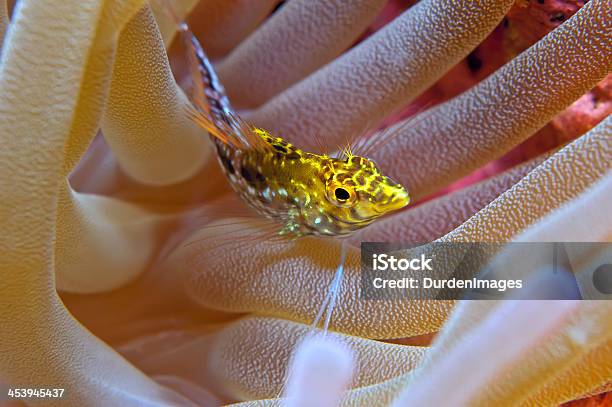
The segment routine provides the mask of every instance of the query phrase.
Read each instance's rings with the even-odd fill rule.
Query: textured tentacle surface
[[[145,6],[127,25],[121,34],[117,51],[117,60],[113,69],[113,76],[108,104],[102,124],[102,129],[105,137],[123,169],[132,177],[142,183],[154,185],[165,185],[184,180],[192,176],[201,168],[208,156],[206,135],[187,115],[188,100],[176,85],[172,76],[161,37],[151,10]]]
[[[1,380],[13,387],[20,386],[34,388],[43,383],[53,387],[71,386],[71,390],[62,401],[62,405],[123,404],[140,400],[163,400],[171,403],[184,399],[163,389],[144,376],[88,332],[70,316],[57,297],[54,284],[53,246],[57,206],[57,194],[64,175],[64,146],[72,144],[71,131],[96,118],[80,112],[77,106],[80,101],[90,99],[103,101],[105,96],[99,83],[82,85],[92,55],[112,55],[107,48],[115,46],[109,36],[142,6],[140,1],[81,2],[77,1],[53,2],[23,0],[14,18],[10,49],[4,54],[0,70],[0,134],[4,147],[0,152],[0,190],[4,198],[0,204],[0,220],[4,234],[0,238],[0,267],[3,271],[0,293],[3,333],[0,349]],[[112,59],[101,73],[108,79],[111,72]],[[32,152],[32,144],[42,147]],[[36,55],[35,63],[29,58]]]
[[[334,148],[352,137],[417,96],[474,48],[498,23],[513,2],[509,1],[494,2],[478,1],[425,1],[419,3],[362,44],[288,90],[269,101],[248,117],[258,124],[275,131],[304,147],[317,147],[309,135],[314,133],[324,136],[326,145]]]
[[[228,54],[266,22],[266,19],[281,0],[262,0],[255,2],[248,0],[219,1],[215,0],[200,0],[193,13],[189,16],[189,20],[209,57],[215,59],[224,57]]]
[[[153,12],[162,38],[166,48],[169,48],[173,41],[177,32],[175,17],[183,19],[190,14],[200,1],[198,0],[189,0],[185,1],[169,0],[165,3],[157,0],[149,2],[152,12]]]
[[[606,16],[612,14],[612,6],[609,1],[595,1],[589,3],[564,24],[474,88],[458,97],[425,113],[405,129],[402,135],[396,137],[373,156],[382,160],[393,154],[391,174],[408,186],[414,196],[419,197],[427,194],[481,166],[488,161],[501,155],[532,134],[581,95],[597,84],[612,68],[612,61],[609,57],[609,49],[612,44],[612,24]]]
[[[612,155],[612,143],[609,136],[612,117],[609,117],[590,132],[559,151],[534,170],[513,187],[458,228],[446,235],[447,239],[463,241],[507,241],[526,227],[567,201],[575,198],[579,194],[609,171]]]
[[[273,397],[278,394],[284,381],[292,351],[297,344],[313,333],[307,325],[298,324],[283,320],[257,317],[240,321],[227,327],[215,337],[215,344],[212,348],[210,359],[211,368],[223,367],[222,377],[226,387],[244,399],[252,399]],[[333,339],[338,339],[350,346],[354,351],[357,364],[352,385],[358,387],[374,384],[381,378],[390,378],[407,372],[417,367],[425,354],[426,348],[413,346],[399,346],[338,334],[332,334]],[[282,337],[268,335],[271,331],[284,332]],[[259,371],[263,374],[254,376],[245,373],[252,370]],[[256,349],[267,349],[264,352],[251,353]]]
[[[336,57],[353,43],[371,22],[386,2],[382,0],[363,0],[348,2],[337,0],[298,0],[286,4],[259,30],[236,48],[219,66],[220,80],[227,85],[226,89],[231,100],[238,107],[256,107]]]

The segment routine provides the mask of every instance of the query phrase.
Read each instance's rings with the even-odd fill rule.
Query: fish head
[[[326,164],[323,178],[326,202],[320,205],[319,223],[325,231],[332,232],[320,234],[347,234],[367,226],[380,217],[404,208],[410,201],[409,194],[405,187],[383,174],[376,164],[367,158],[354,155],[349,155],[342,160],[330,158]]]

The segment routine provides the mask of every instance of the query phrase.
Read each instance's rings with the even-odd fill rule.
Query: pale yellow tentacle
[[[63,400],[52,400],[49,405],[77,406],[98,404],[125,405],[136,401],[153,400],[174,403],[180,398],[145,377],[87,331],[71,317],[59,300],[55,291],[53,258],[58,191],[65,179],[65,148],[81,138],[75,129],[90,128],[99,120],[101,108],[86,112],[79,109],[79,104],[96,99],[103,106],[107,94],[112,62],[111,58],[117,32],[142,5],[142,1],[69,1],[21,0],[18,13],[14,16],[11,37],[12,45],[6,50],[0,70],[0,139],[3,146],[0,150],[0,238],[0,268],[3,282],[0,286],[0,317],[3,333],[0,343],[0,380],[13,387],[37,388],[42,385],[66,389]],[[84,78],[93,78],[87,70],[93,67],[98,69],[95,83],[84,83]]]
[[[147,5],[126,26],[120,35],[107,109],[101,122],[104,136],[123,169],[137,181],[152,185],[168,185],[184,180],[194,175],[209,158],[207,135],[189,117],[186,110],[190,103],[176,84],[170,70],[163,43],[151,10]]]
[[[150,5],[152,10],[165,46],[167,48],[169,48],[177,33],[177,24],[172,15],[169,15],[169,9],[177,17],[181,20],[185,18],[197,5],[200,0],[189,0],[185,1],[181,0],[151,0]]]

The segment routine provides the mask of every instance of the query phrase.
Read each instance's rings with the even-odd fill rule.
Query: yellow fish
[[[183,22],[180,26],[191,46],[192,79],[194,83],[194,102],[197,108],[191,111],[192,118],[210,134],[216,148],[218,159],[232,187],[243,200],[259,214],[280,223],[278,233],[296,237],[311,235],[322,236],[345,236],[372,223],[376,219],[406,206],[410,200],[407,189],[385,176],[372,160],[353,154],[349,148],[344,149],[341,159],[304,151],[265,130],[246,123],[235,114],[222,86],[196,38],[189,31]]]
[[[233,189],[259,215],[275,222],[278,226],[274,233],[295,238],[306,236],[344,237],[370,224],[380,217],[400,209],[409,204],[410,198],[406,188],[385,176],[374,162],[366,157],[355,155],[347,145],[340,158],[304,151],[265,130],[245,122],[235,113],[213,68],[195,37],[184,22],[178,25],[187,46],[193,84],[192,99],[195,107],[189,110],[192,119],[209,133],[216,149],[218,160]],[[343,240],[340,262],[322,305],[312,325],[316,327],[326,311],[323,329],[327,330],[341,284],[346,253],[346,240]]]

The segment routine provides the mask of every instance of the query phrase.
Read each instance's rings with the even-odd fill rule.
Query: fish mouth
[[[384,210],[380,213],[385,213],[392,212],[396,211],[405,207],[409,204],[410,198],[408,192],[404,190],[398,192],[390,202],[384,206]]]

